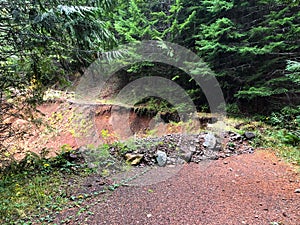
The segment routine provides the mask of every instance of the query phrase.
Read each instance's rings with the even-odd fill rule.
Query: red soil
[[[165,181],[146,186],[132,186],[119,188],[106,197],[100,196],[85,203],[89,206],[89,213],[76,214],[79,209],[71,209],[63,213],[57,218],[57,222],[67,216],[74,215],[72,220],[67,224],[195,224],[211,225],[216,224],[233,224],[266,225],[274,223],[281,224],[300,225],[300,194],[294,193],[295,189],[300,188],[300,178],[293,168],[276,157],[271,151],[259,151],[253,154],[248,154],[230,157],[225,159],[197,164],[187,164],[176,174]]]
[[[45,148],[49,151],[48,157],[55,156],[64,144],[73,149],[77,148],[84,145],[92,144],[96,146],[103,143],[110,143],[119,140],[123,140],[135,135],[143,137],[147,132],[149,127],[156,125],[155,129],[158,136],[161,136],[167,133],[178,133],[182,132],[182,128],[171,124],[153,123],[152,117],[147,115],[139,115],[132,111],[120,106],[104,105],[92,106],[94,105],[83,105],[79,106],[68,102],[57,102],[53,103],[47,103],[37,107],[44,116],[44,122],[51,126],[52,132],[47,132],[45,125],[41,127],[36,127],[24,120],[18,119],[14,119],[10,122],[29,133],[24,139],[15,141],[11,147],[13,156],[18,160],[22,159],[29,150],[38,154]],[[102,135],[105,130],[107,135]]]
[[[275,221],[279,224],[300,225],[300,194],[294,193],[295,189],[300,188],[300,177],[290,166],[279,159],[272,153],[268,151],[259,151],[253,154],[235,156],[221,160],[206,162],[198,164],[185,164],[181,170],[162,182],[158,182],[148,185],[121,187],[105,197],[106,201],[102,201],[103,195],[91,199],[85,204],[90,206],[89,213],[85,212],[78,214],[78,208],[71,209],[58,216],[57,223],[70,215],[74,215],[72,221],[68,224],[204,224],[210,224],[254,224],[270,224]],[[49,148],[51,157],[63,144],[67,144],[74,148],[78,147],[83,143],[78,141],[81,137],[75,134],[78,130],[70,126],[68,120],[75,109],[74,105],[55,103],[40,106],[40,110],[49,118],[53,116],[53,125],[56,130],[56,134],[41,135],[45,130],[32,129],[32,136],[18,144],[22,147],[38,153],[45,147]],[[101,141],[112,141],[116,138],[126,138],[128,127],[124,122],[121,111],[112,115],[110,105],[96,109],[93,124],[97,134],[96,138]],[[132,132],[144,132],[151,119],[146,117],[139,117],[131,112],[129,116],[129,127]],[[15,158],[24,158],[25,152],[15,152]],[[101,130],[107,130],[109,134],[106,139],[101,136]],[[162,130],[173,131],[169,127],[164,126],[157,132],[163,134]],[[154,179],[147,172],[143,179]],[[113,120],[119,125],[117,129],[111,125]],[[161,171],[154,176],[162,178],[163,171]],[[23,125],[23,121],[18,120],[14,122]],[[174,132],[178,131],[176,126]],[[168,172],[169,168],[164,168]]]

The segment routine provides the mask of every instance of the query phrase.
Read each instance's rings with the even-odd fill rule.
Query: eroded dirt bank
[[[143,137],[150,134],[160,136],[169,133],[177,133],[186,132],[186,127],[176,125],[164,122],[171,120],[172,115],[167,114],[156,116],[156,113],[127,107],[108,104],[91,105],[77,104],[65,101],[46,103],[38,107],[43,116],[43,126],[35,126],[24,120],[15,118],[8,121],[22,131],[27,132],[23,139],[9,143],[11,154],[17,159],[22,159],[29,150],[39,154],[43,151],[49,151],[48,156],[54,156],[64,146],[74,149],[84,145],[92,145],[96,146],[105,143],[110,143],[119,140],[123,140],[132,137]],[[189,131],[194,128],[203,126],[212,119],[210,115],[189,124]]]

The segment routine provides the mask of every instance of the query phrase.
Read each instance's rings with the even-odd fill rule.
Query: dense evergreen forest
[[[47,1],[41,0],[25,1],[14,0],[10,1],[1,1],[0,36],[1,47],[0,70],[0,89],[1,99],[16,97],[15,89],[26,90],[28,107],[38,103],[43,92],[50,86],[62,89],[72,86],[90,64],[98,57],[118,57],[117,50],[111,55],[104,54],[120,45],[143,40],[162,40],[178,44],[191,50],[204,60],[215,73],[224,93],[229,113],[268,114],[284,109],[293,120],[299,114],[300,72],[300,4],[298,0],[254,0],[249,1],[231,0],[198,1],[168,0],[159,1],[133,0],[128,1],[116,0],[78,0],[66,1],[60,0]],[[140,65],[135,65],[120,73],[131,78],[155,75],[164,76],[175,81],[187,90],[199,109],[205,109],[206,100],[200,89],[186,74],[175,68],[157,63],[147,63]],[[1,102],[2,109],[12,107],[7,103]],[[31,89],[31,95],[27,94]]]
[[[0,0],[0,224],[169,224],[274,224],[297,224],[299,212],[300,118],[300,0],[56,0]],[[127,53],[120,46],[137,46],[147,40],[154,40],[163,57],[166,51],[169,58],[192,67],[188,72],[164,61],[141,60],[137,63],[128,64],[112,74],[102,92],[95,95],[98,104],[77,102],[67,97],[45,98],[49,92],[77,95],[76,91],[87,72],[99,58],[108,64],[115,60],[124,61]],[[163,89],[178,100],[182,90],[185,96],[178,101],[186,113],[181,115],[174,103],[162,97],[141,95],[146,88],[139,88],[138,99],[133,106],[116,100],[116,95],[135,81],[153,77],[166,82]],[[191,65],[189,58],[179,57],[166,44],[190,51],[199,61]],[[197,81],[196,75],[218,81],[222,90],[216,85],[210,90],[215,96],[205,95],[205,87],[210,86]],[[137,169],[122,178],[113,179],[112,175],[118,172],[131,172],[132,168]],[[224,92],[221,100],[211,108],[210,96],[216,99]],[[113,190],[126,185],[126,192],[120,191],[114,198]],[[226,108],[227,117],[217,111],[212,108]],[[141,59],[133,47],[130,56]],[[93,91],[85,86],[81,90],[88,95]],[[205,162],[198,167],[183,164]],[[164,175],[177,176],[174,182]],[[157,170],[157,166],[167,167],[167,171]],[[180,88],[175,92],[170,83]],[[139,177],[142,184],[133,184]],[[217,129],[222,129],[221,133],[215,134]],[[155,180],[155,184],[146,182]],[[102,219],[107,214],[109,219]]]

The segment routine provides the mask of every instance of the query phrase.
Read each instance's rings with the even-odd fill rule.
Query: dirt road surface
[[[56,218],[58,223],[69,216],[68,224],[179,224],[186,225],[190,224],[211,225],[237,225],[241,224],[258,225],[279,224],[300,225],[300,194],[295,192],[300,186],[299,172],[278,158],[271,151],[258,151],[253,154],[246,154],[214,161],[209,161],[198,164],[186,164],[178,171],[165,179],[159,179],[165,177],[164,173],[158,170],[155,176],[144,174],[142,178],[147,180],[147,175],[151,181],[147,186],[137,182],[119,188],[109,194],[104,194],[85,202],[86,211],[79,213],[80,208],[74,208],[64,212]]]

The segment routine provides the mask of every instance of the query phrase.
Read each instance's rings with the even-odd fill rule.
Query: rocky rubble
[[[204,160],[215,160],[239,154],[248,153],[253,153],[253,147],[249,146],[247,137],[233,132],[227,132],[222,134],[222,138],[212,133],[205,132],[198,134],[170,134],[159,137],[150,137],[141,139],[137,139],[126,149],[126,153],[120,154],[120,150],[117,146],[113,145],[109,148],[110,155],[115,158],[116,161],[123,161],[135,166],[152,166],[156,165],[161,166],[181,164],[188,162],[193,162],[198,163]],[[97,157],[92,159],[97,162]],[[124,142],[122,146],[126,146],[126,142]],[[92,160],[87,157],[87,161]]]

